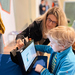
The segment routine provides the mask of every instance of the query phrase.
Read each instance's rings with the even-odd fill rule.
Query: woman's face
[[[49,14],[51,15],[48,15],[46,22],[46,28],[49,30],[57,26],[58,22],[57,23],[57,19],[53,14]]]

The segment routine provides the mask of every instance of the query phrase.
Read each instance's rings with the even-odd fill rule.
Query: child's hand
[[[42,69],[44,67],[39,64],[38,63],[35,69],[36,72],[40,72]]]

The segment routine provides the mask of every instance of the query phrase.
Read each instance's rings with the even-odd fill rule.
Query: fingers
[[[16,48],[17,46],[19,50],[24,44],[22,40],[20,39],[18,39],[17,41]]]
[[[39,64],[37,64],[35,68],[35,69],[36,72],[40,72],[42,69],[44,67]]]
[[[17,43],[20,43],[21,41],[21,39],[19,39],[18,38]]]

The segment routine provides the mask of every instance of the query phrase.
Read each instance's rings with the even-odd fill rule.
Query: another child
[[[75,56],[72,50],[72,45],[75,41],[75,30],[74,32],[73,28],[65,26],[59,26],[57,27],[52,29],[46,34],[49,39],[51,43],[50,42],[50,46],[44,45],[35,45],[36,50],[39,51],[46,52],[51,54],[50,58],[49,67],[48,69],[43,67],[44,66],[42,66],[38,64],[37,65],[35,69],[35,71],[39,72],[41,75],[74,75],[75,73]]]

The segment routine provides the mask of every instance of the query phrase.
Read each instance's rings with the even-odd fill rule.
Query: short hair
[[[54,39],[57,43],[57,44],[65,46],[65,48],[67,48],[71,46],[72,46],[72,45],[75,41],[75,32],[73,28],[72,27],[64,26],[60,26],[56,27],[52,29],[46,34],[48,38],[50,38]]]

